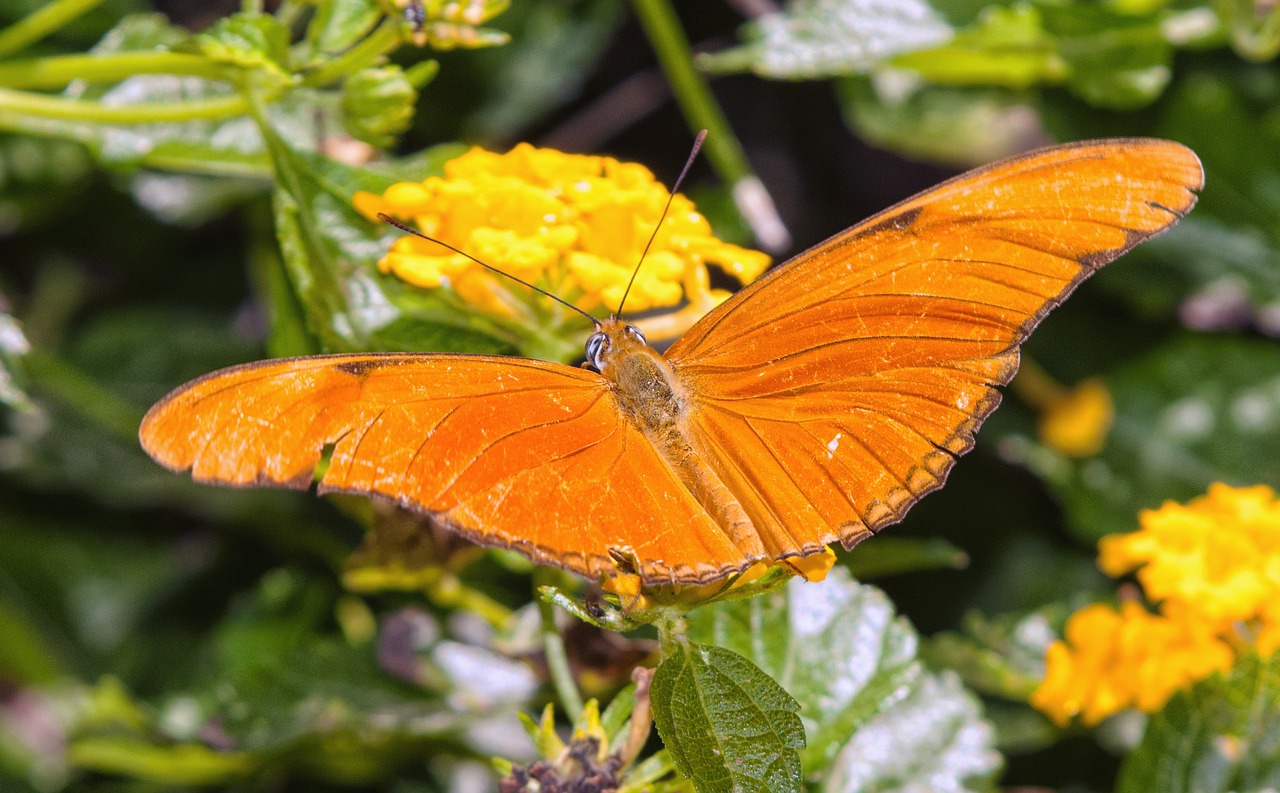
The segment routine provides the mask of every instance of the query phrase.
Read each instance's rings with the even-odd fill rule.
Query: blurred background
[[[1280,12],[1275,3],[1220,0],[674,2],[561,0],[427,4],[425,24],[404,17],[404,3],[0,2],[0,783],[5,790],[152,790],[210,785],[237,789],[483,790],[494,784],[486,759],[494,754],[523,761],[530,751],[513,711],[537,712],[548,699],[527,564],[473,548],[357,500],[197,486],[154,465],[136,444],[137,424],[149,404],[183,381],[218,367],[264,357],[335,349],[457,349],[517,352],[521,345],[471,321],[460,337],[446,307],[382,285],[396,318],[391,331],[329,340],[310,332],[304,319],[326,296],[297,287],[299,261],[322,262],[345,243],[279,232],[280,204],[417,174],[418,180],[463,149],[458,143],[504,150],[521,141],[577,153],[606,154],[650,167],[668,185],[685,162],[695,130],[716,120],[708,152],[695,165],[687,189],[720,237],[767,249],[779,261],[966,167],[1053,142],[1107,136],[1165,136],[1192,146],[1207,173],[1201,204],[1178,227],[1105,269],[1039,329],[1023,350],[1030,374],[987,424],[943,491],[927,497],[900,526],[840,559],[862,579],[873,579],[926,639],[926,660],[956,670],[984,699],[1005,759],[988,784],[1107,790],[1118,762],[1106,747],[1124,745],[1124,723],[1102,740],[1060,732],[1016,696],[1034,676],[1048,632],[1028,636],[1028,614],[1056,625],[1071,606],[1115,589],[1094,567],[1095,540],[1134,527],[1138,510],[1200,494],[1211,481],[1280,485]],[[268,123],[247,108],[221,116],[145,116],[146,103],[190,107],[236,95],[205,71],[181,77],[89,69],[65,56],[194,51],[232,70],[281,75]],[[1036,430],[1044,412],[1086,378],[1100,378],[1114,408],[1101,448],[1083,453],[1053,447]],[[585,693],[608,698],[652,647],[577,625],[568,646]],[[314,77],[317,63],[341,63],[382,21],[395,31],[385,50],[400,76],[383,75],[364,95],[338,72],[328,82],[288,83],[290,73]],[[274,14],[314,70],[290,72],[288,57],[266,66],[272,38],[227,28],[235,12]],[[263,139],[264,122],[294,146],[369,166],[374,176],[336,175]],[[769,200],[743,213],[733,187],[758,180]],[[388,236],[364,230],[367,273]],[[95,104],[97,108],[145,108],[139,119],[42,100]],[[681,87],[683,68],[708,85],[714,101]],[[328,27],[308,40],[315,17],[329,13]],[[43,9],[48,30],[35,35],[30,20]]]

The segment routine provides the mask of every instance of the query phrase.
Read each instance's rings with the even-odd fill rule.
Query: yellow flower
[[[1175,616],[1152,614],[1137,602],[1126,601],[1117,610],[1104,604],[1089,605],[1069,618],[1063,641],[1055,642],[1047,652],[1045,679],[1030,697],[1030,703],[1062,726],[1078,715],[1086,725],[1094,725],[1118,711],[1133,707],[1150,713],[1159,709],[1175,691],[1216,671],[1227,671],[1235,657],[1230,646],[1216,634],[1214,626],[1191,612],[1182,611]]]
[[[1051,645],[1046,657],[1046,677],[1029,701],[1061,725],[1077,716],[1090,725],[1121,709],[1135,707],[1148,713],[1160,709],[1174,691],[1231,666],[1238,652],[1253,648],[1266,655],[1280,648],[1280,501],[1269,487],[1233,488],[1217,482],[1204,495],[1183,505],[1174,502],[1140,513],[1140,531],[1103,538],[1099,544],[1099,566],[1110,575],[1119,576],[1134,570],[1148,600],[1161,606],[1154,614],[1136,602],[1123,602],[1119,611],[1103,605],[1091,605],[1073,615],[1067,623],[1064,640]]]
[[[1210,487],[1207,494],[1184,505],[1172,502],[1140,514],[1140,531],[1107,537],[1100,542],[1099,566],[1110,575],[1119,576],[1141,566],[1137,577],[1151,601],[1181,603],[1222,624],[1258,618],[1280,598],[1280,502],[1268,486],[1237,489],[1218,482]]]
[[[711,288],[706,266],[711,263],[746,284],[769,266],[768,255],[725,243],[712,236],[708,222],[685,196],[677,194],[659,228],[659,218],[670,195],[645,167],[605,157],[574,155],[522,144],[502,155],[477,148],[445,164],[445,176],[392,185],[380,196],[362,192],[353,197],[356,208],[371,220],[380,212],[417,225],[422,232],[521,279],[537,285],[598,316],[617,311],[626,286],[655,227],[659,231],[638,272],[625,306],[628,313],[667,308],[677,310],[637,322],[651,339],[673,338],[730,294]],[[424,288],[449,287],[466,301],[486,311],[537,327],[549,324],[539,318],[559,311],[548,299],[441,246],[416,237],[401,237],[379,264],[380,269]]]
[[[1078,384],[1075,388],[1065,392],[1049,403],[1039,418],[1038,433],[1043,443],[1069,457],[1089,457],[1102,450],[1114,418],[1114,407],[1110,393],[1100,378],[1090,378]]]

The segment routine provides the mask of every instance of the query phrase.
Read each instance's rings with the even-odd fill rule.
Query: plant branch
[[[210,79],[228,79],[226,68],[202,56],[182,53],[141,51],[104,55],[67,55],[0,63],[0,85],[12,88],[60,88],[75,80],[94,82],[114,82],[140,74],[166,74],[203,77]]]
[[[223,97],[187,100],[180,102],[149,103],[129,105],[106,105],[99,102],[67,99],[8,89],[0,87],[0,113],[14,113],[46,118],[88,122],[126,124],[178,122],[226,117],[244,114],[247,110],[247,104],[240,96],[230,95]]]
[[[583,713],[584,703],[572,675],[562,637],[556,624],[554,606],[537,595],[537,589],[541,586],[550,586],[554,583],[550,577],[554,574],[548,568],[538,567],[534,573],[535,602],[537,603],[541,620],[541,630],[544,652],[550,676],[562,707],[575,723]]]
[[[64,26],[76,18],[100,4],[103,0],[54,0],[6,28],[0,31],[0,58],[22,50]]]

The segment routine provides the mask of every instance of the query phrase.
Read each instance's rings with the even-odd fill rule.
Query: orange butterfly
[[[157,462],[204,482],[308,488],[326,446],[333,452],[319,490],[377,495],[431,515],[474,542],[517,550],[533,560],[594,577],[614,573],[620,558],[633,560],[645,583],[706,583],[744,570],[755,562],[816,554],[837,540],[849,547],[902,517],[913,502],[941,485],[1018,367],[1018,346],[1045,315],[1096,269],[1175,222],[1193,206],[1204,176],[1196,154],[1176,142],[1122,138],[1049,148],[971,171],[865,221],[781,265],[710,312],[662,355],[648,346],[638,330],[616,317],[600,323],[585,345],[589,370],[529,359],[461,354],[347,354],[264,361],[225,369],[187,383],[157,403],[142,421],[141,443]]]

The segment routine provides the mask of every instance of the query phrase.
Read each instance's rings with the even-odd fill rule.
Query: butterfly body
[[[779,266],[717,307],[661,354],[621,319],[604,320],[587,342],[586,358],[596,371],[527,359],[430,353],[336,355],[258,362],[213,373],[181,387],[155,405],[143,421],[140,440],[156,461],[206,482],[307,487],[326,449],[333,450],[319,490],[383,496],[432,516],[475,542],[514,549],[535,560],[593,577],[612,574],[623,557],[647,583],[708,583],[763,561],[815,554],[837,540],[848,547],[901,518],[915,501],[940,486],[1017,369],[1019,345],[1042,318],[1097,268],[1171,225],[1193,206],[1204,176],[1195,154],[1178,143],[1122,138],[1049,148],[978,169],[895,206]]]
[[[663,356],[649,345],[636,327],[616,317],[604,321],[587,343],[587,358],[609,383],[621,410],[645,436],[689,493],[715,523],[748,558],[763,559],[767,553],[749,518],[732,492],[707,464],[690,431],[691,419],[696,406],[692,404],[694,390],[684,383],[681,376]]]

